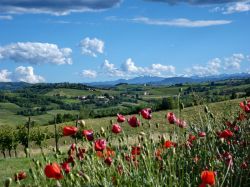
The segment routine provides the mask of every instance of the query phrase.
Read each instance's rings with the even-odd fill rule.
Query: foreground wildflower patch
[[[152,138],[148,132],[140,132],[134,139],[136,140],[132,144],[128,142],[129,137],[123,127],[127,126],[134,130],[141,128],[146,124],[150,124],[149,129],[152,125],[150,120],[154,117],[151,109],[147,108],[140,110],[139,116],[135,115],[131,116],[126,119],[122,114],[118,114],[116,123],[112,122],[107,131],[103,129],[99,132],[88,129],[72,126],[67,126],[62,129],[63,136],[72,136],[76,143],[69,146],[68,154],[62,154],[56,153],[55,158],[45,157],[43,161],[34,161],[34,166],[28,174],[22,172],[15,174],[15,180],[25,183],[30,183],[34,186],[174,186],[197,186],[201,187],[212,186],[249,186],[249,133],[250,115],[246,107],[250,102],[240,103],[239,112],[229,119],[221,119],[217,121],[207,108],[205,109],[204,118],[201,124],[194,124],[186,121],[172,112],[168,112],[165,119],[166,123],[160,125],[166,128],[166,133],[161,134],[158,138]],[[78,132],[82,138],[75,139]],[[239,114],[244,117],[239,118]]]

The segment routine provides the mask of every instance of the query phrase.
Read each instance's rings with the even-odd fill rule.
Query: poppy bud
[[[184,103],[181,103],[180,105],[180,109],[183,110],[185,107]]]
[[[206,105],[204,109],[205,113],[209,113],[209,110],[207,106]]]
[[[146,135],[142,130],[139,134],[142,136],[145,136]]]
[[[109,167],[112,163],[112,158],[111,157],[107,157],[104,161]]]
[[[101,135],[103,135],[105,132],[104,128],[102,126],[100,131]]]
[[[16,174],[15,175],[15,181],[22,180],[26,178],[27,176],[26,172],[22,171]]]
[[[157,123],[156,126],[156,128],[159,128],[159,123]]]
[[[83,173],[83,175],[82,175],[84,179],[88,182],[90,182],[90,178],[87,174]]]
[[[72,170],[71,169],[68,162],[65,162],[61,164],[62,169],[66,172],[65,173],[69,174],[68,173]]]
[[[86,124],[84,120],[78,120],[78,124],[79,124],[81,128],[84,128]]]
[[[11,183],[12,183],[12,179],[11,178],[7,178],[5,181],[5,187],[10,187]]]
[[[206,133],[204,132],[199,132],[198,135],[200,137],[205,137],[206,135]]]

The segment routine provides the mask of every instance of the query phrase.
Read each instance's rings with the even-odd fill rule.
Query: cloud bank
[[[122,1],[120,0],[0,0],[0,13],[17,14],[32,13],[36,14],[43,13],[55,15],[59,16],[60,15],[65,15],[69,14],[73,12],[77,12],[96,11],[108,9],[118,5]]]
[[[209,61],[205,66],[199,65],[195,65],[190,68],[186,69],[185,74],[186,72],[186,76],[208,76],[220,74],[223,71],[229,73],[236,70],[236,71],[240,70],[241,64],[244,60],[248,61],[247,56],[241,53],[235,53],[229,57],[221,58],[215,58]]]
[[[20,81],[30,83],[38,83],[45,82],[45,80],[42,76],[38,75],[35,74],[34,71],[33,67],[29,66],[28,67],[20,66],[16,68],[14,72],[11,72],[5,69],[1,70],[0,71],[0,82],[18,82]]]
[[[44,43],[39,43],[25,42],[27,43],[17,42],[19,43],[15,43],[4,46],[0,46],[0,61],[5,60],[10,60],[19,63],[39,64],[48,63],[59,65],[64,64],[72,64],[72,61],[71,56],[72,50],[69,48],[59,48],[56,44]]]

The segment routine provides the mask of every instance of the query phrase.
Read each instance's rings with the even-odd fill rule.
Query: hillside
[[[58,122],[75,120],[79,114],[81,118],[96,118],[108,116],[113,116],[120,112],[127,114],[137,113],[140,108],[146,107],[150,107],[157,111],[160,110],[175,108],[176,98],[181,88],[182,90],[181,96],[183,104],[187,107],[198,103],[193,103],[198,99],[203,103],[208,103],[221,101],[248,96],[250,95],[250,79],[231,79],[227,80],[204,83],[182,84],[181,83],[170,86],[163,86],[132,84],[121,84],[108,88],[95,88],[80,84],[61,83],[51,84],[36,84],[25,87],[21,87],[14,89],[12,86],[9,90],[0,90],[0,125],[16,125],[25,123],[30,115],[35,125],[46,125],[54,122],[54,117],[58,118]],[[6,89],[9,87],[5,86]]]

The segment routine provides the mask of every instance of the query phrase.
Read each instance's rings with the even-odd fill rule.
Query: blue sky
[[[14,0],[10,1],[0,0],[0,82],[23,81],[31,83],[46,82],[87,82],[111,80],[122,78],[126,79],[143,75],[167,77],[176,76],[190,76],[195,75],[204,76],[226,73],[250,72],[250,1],[230,1],[224,0],[219,4],[214,0],[191,0],[109,0],[105,1],[99,0],[75,0],[73,4],[66,0],[62,3],[58,0],[51,1],[33,0]]]

